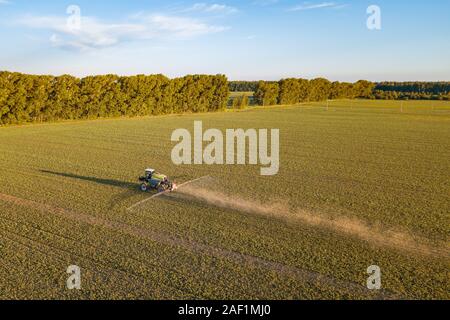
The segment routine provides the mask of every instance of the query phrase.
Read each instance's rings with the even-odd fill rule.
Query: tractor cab
[[[148,168],[150,169],[146,169],[145,172],[145,176],[146,178],[151,179],[152,175],[155,173],[155,169],[154,169]]]

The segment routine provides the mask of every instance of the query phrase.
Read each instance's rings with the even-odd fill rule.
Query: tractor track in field
[[[8,230],[4,228],[0,227],[2,233],[3,239],[16,245],[31,250],[36,255],[41,255],[47,258],[50,257],[62,263],[68,263],[71,257],[81,261],[88,262],[83,268],[91,271],[95,276],[95,278],[103,282],[109,282],[112,274],[116,275],[118,279],[124,280],[135,287],[139,287],[143,281],[142,275],[138,274],[134,272],[110,266],[91,257],[77,254],[61,248],[52,246],[46,243],[34,239]],[[160,282],[159,285],[182,293],[190,296],[194,298],[195,294],[184,289],[180,288]],[[38,264],[45,266],[45,262],[38,262]],[[157,287],[153,288],[153,292],[159,291]],[[3,260],[1,264],[6,264]]]
[[[201,254],[228,259],[238,263],[260,267],[298,278],[317,286],[326,286],[347,294],[355,294],[368,299],[401,299],[402,297],[387,290],[381,290],[376,292],[370,291],[363,285],[353,282],[334,278],[330,276],[265,259],[197,242],[172,236],[159,232],[157,232],[120,222],[101,218],[60,208],[13,196],[0,193],[0,200],[5,202],[54,214],[64,218],[81,222],[95,226],[103,227],[124,233],[132,236],[148,238],[153,241],[176,247],[178,247]]]
[[[109,271],[110,267],[103,263],[93,259],[92,257],[78,254],[72,253],[57,246],[51,246],[47,243],[41,242],[28,237],[23,236],[16,232],[12,232],[2,226],[1,222],[4,220],[16,226],[19,225],[24,225],[33,229],[39,232],[45,233],[57,238],[58,238],[94,249],[100,253],[106,250],[104,249],[81,240],[70,238],[63,235],[39,228],[32,224],[0,216],[0,229],[15,236],[21,237],[28,240],[41,244],[47,248],[52,248],[51,252],[58,251],[66,253],[70,256],[74,256],[80,259],[85,259],[92,264],[96,264],[102,267],[106,267]],[[137,263],[142,267],[142,266],[147,270],[159,269],[163,271],[172,273],[179,277],[184,281],[188,280],[186,274],[174,268],[169,268],[159,263],[151,263],[137,259],[129,254],[125,255],[117,251],[112,250],[108,247],[107,251],[116,255],[121,255],[127,259]],[[180,288],[165,284],[163,285],[179,291],[185,294],[189,294],[193,298],[197,296],[206,299],[208,297],[203,297],[199,294],[192,293]],[[212,284],[205,280],[198,279],[196,280],[202,283],[211,286]],[[115,268],[115,272],[128,272],[126,270]],[[141,275],[132,272],[137,278]],[[9,239],[13,244],[14,242],[5,235],[6,239]],[[20,245],[20,242],[16,243]]]

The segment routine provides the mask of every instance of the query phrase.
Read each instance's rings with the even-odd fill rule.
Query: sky
[[[70,0],[0,0],[0,70],[14,71],[32,74],[71,74],[77,76],[101,74],[115,74],[124,75],[161,73],[171,77],[193,74],[226,74],[230,80],[276,80],[289,77],[315,78],[324,77],[334,81],[355,81],[361,79],[376,81],[450,81],[450,0],[307,0],[195,0],[191,1],[173,0]]]

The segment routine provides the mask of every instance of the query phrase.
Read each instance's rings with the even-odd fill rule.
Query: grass
[[[367,241],[335,230],[210,204],[189,198],[159,197],[132,211],[125,209],[149,196],[138,191],[137,178],[147,166],[152,166],[182,182],[208,175],[212,177],[211,190],[260,203],[280,202],[289,206],[333,218],[354,218],[383,230],[395,228],[436,245],[448,245],[450,201],[450,104],[446,102],[405,101],[402,109],[399,101],[332,101],[327,109],[325,103],[283,107],[254,108],[240,112],[60,123],[0,128],[0,298],[151,299],[213,298],[256,299],[373,298],[374,294],[364,290],[367,266],[375,264],[382,268],[383,297],[450,299],[449,257],[424,255]],[[205,128],[280,128],[280,173],[273,177],[261,177],[258,166],[178,166],[172,165],[170,135],[175,128],[187,128],[192,131],[194,120],[202,120]],[[67,267],[74,263],[82,268],[82,291],[66,290]]]

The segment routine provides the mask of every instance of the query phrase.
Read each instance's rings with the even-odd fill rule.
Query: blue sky
[[[172,77],[196,73],[216,74],[221,73],[234,80],[278,79],[288,77],[301,77],[310,78],[322,76],[332,80],[351,81],[366,79],[375,81],[386,80],[450,80],[450,0],[317,0],[241,0],[205,0],[183,1],[137,0],[131,1],[107,0],[0,0],[0,70],[16,71],[37,74],[72,74],[78,76],[113,73],[122,75],[162,73]],[[381,30],[368,30],[366,23],[369,16],[366,11],[370,5],[377,5],[381,11]],[[69,5],[76,5],[82,11],[79,20],[75,11],[67,12]]]

